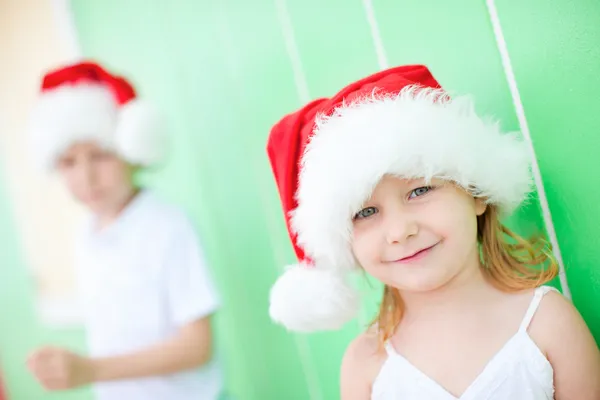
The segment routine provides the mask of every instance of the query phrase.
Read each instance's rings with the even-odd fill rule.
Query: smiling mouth
[[[423,257],[429,253],[438,243],[435,244],[429,247],[423,249],[409,256],[399,259],[390,262],[393,263],[406,263],[417,260]]]

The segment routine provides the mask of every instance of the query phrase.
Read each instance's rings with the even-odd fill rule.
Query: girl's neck
[[[107,227],[112,224],[131,203],[137,196],[141,191],[141,189],[137,187],[132,187],[130,191],[125,194],[120,202],[114,207],[110,209],[100,213],[96,214],[96,226],[97,230],[101,230]]]
[[[424,316],[464,309],[465,306],[470,307],[484,300],[486,295],[490,293],[491,284],[485,275],[478,261],[476,264],[467,268],[445,285],[434,290],[423,292],[413,292],[399,291],[405,307],[405,316],[409,318],[416,315]]]

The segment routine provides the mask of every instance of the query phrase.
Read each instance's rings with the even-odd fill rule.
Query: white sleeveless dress
[[[527,330],[543,296],[554,288],[543,286],[536,289],[530,305],[516,334],[510,338],[488,363],[484,369],[460,397],[455,397],[435,381],[414,366],[405,358],[395,351],[390,342],[386,343],[387,358],[372,386],[371,399],[376,400],[541,400],[554,399],[553,370],[552,366],[528,334]]]

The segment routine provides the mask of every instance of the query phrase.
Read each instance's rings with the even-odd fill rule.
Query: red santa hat
[[[413,65],[393,68],[379,72],[349,85],[332,97],[315,100],[294,113],[287,115],[271,129],[267,149],[285,214],[287,226],[299,263],[288,268],[271,289],[270,302],[270,318],[291,330],[306,332],[339,328],[355,316],[360,303],[358,294],[348,281],[349,273],[359,268],[351,249],[352,219],[382,177],[387,174],[407,178],[439,178],[454,182],[475,196],[499,207],[501,211],[509,213],[523,201],[532,189],[528,149],[516,133],[501,133],[498,122],[478,117],[468,97],[450,98],[425,66]]]
[[[132,85],[122,77],[113,75],[94,62],[80,62],[48,72],[43,78],[41,92],[32,112],[30,124],[30,136],[33,155],[37,164],[44,169],[52,169],[61,153],[74,143],[84,141],[93,141],[106,148],[114,151],[125,160],[133,164],[144,166],[155,164],[163,159],[165,148],[165,132],[162,121],[158,113],[152,106],[138,98]]]

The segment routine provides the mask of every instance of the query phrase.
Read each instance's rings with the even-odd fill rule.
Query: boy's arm
[[[28,360],[28,367],[45,388],[51,390],[64,390],[96,382],[138,378],[170,374],[195,368],[205,364],[211,359],[211,352],[212,346],[210,317],[205,317],[182,327],[177,334],[165,341],[154,346],[135,352],[119,356],[100,358],[92,358],[84,357],[63,348],[46,347],[34,353]]]
[[[127,355],[94,359],[90,362],[93,381],[105,381],[171,374],[198,367],[203,365],[210,361],[212,352],[212,343],[210,317],[206,317],[190,323],[182,327],[175,336],[159,344]]]

